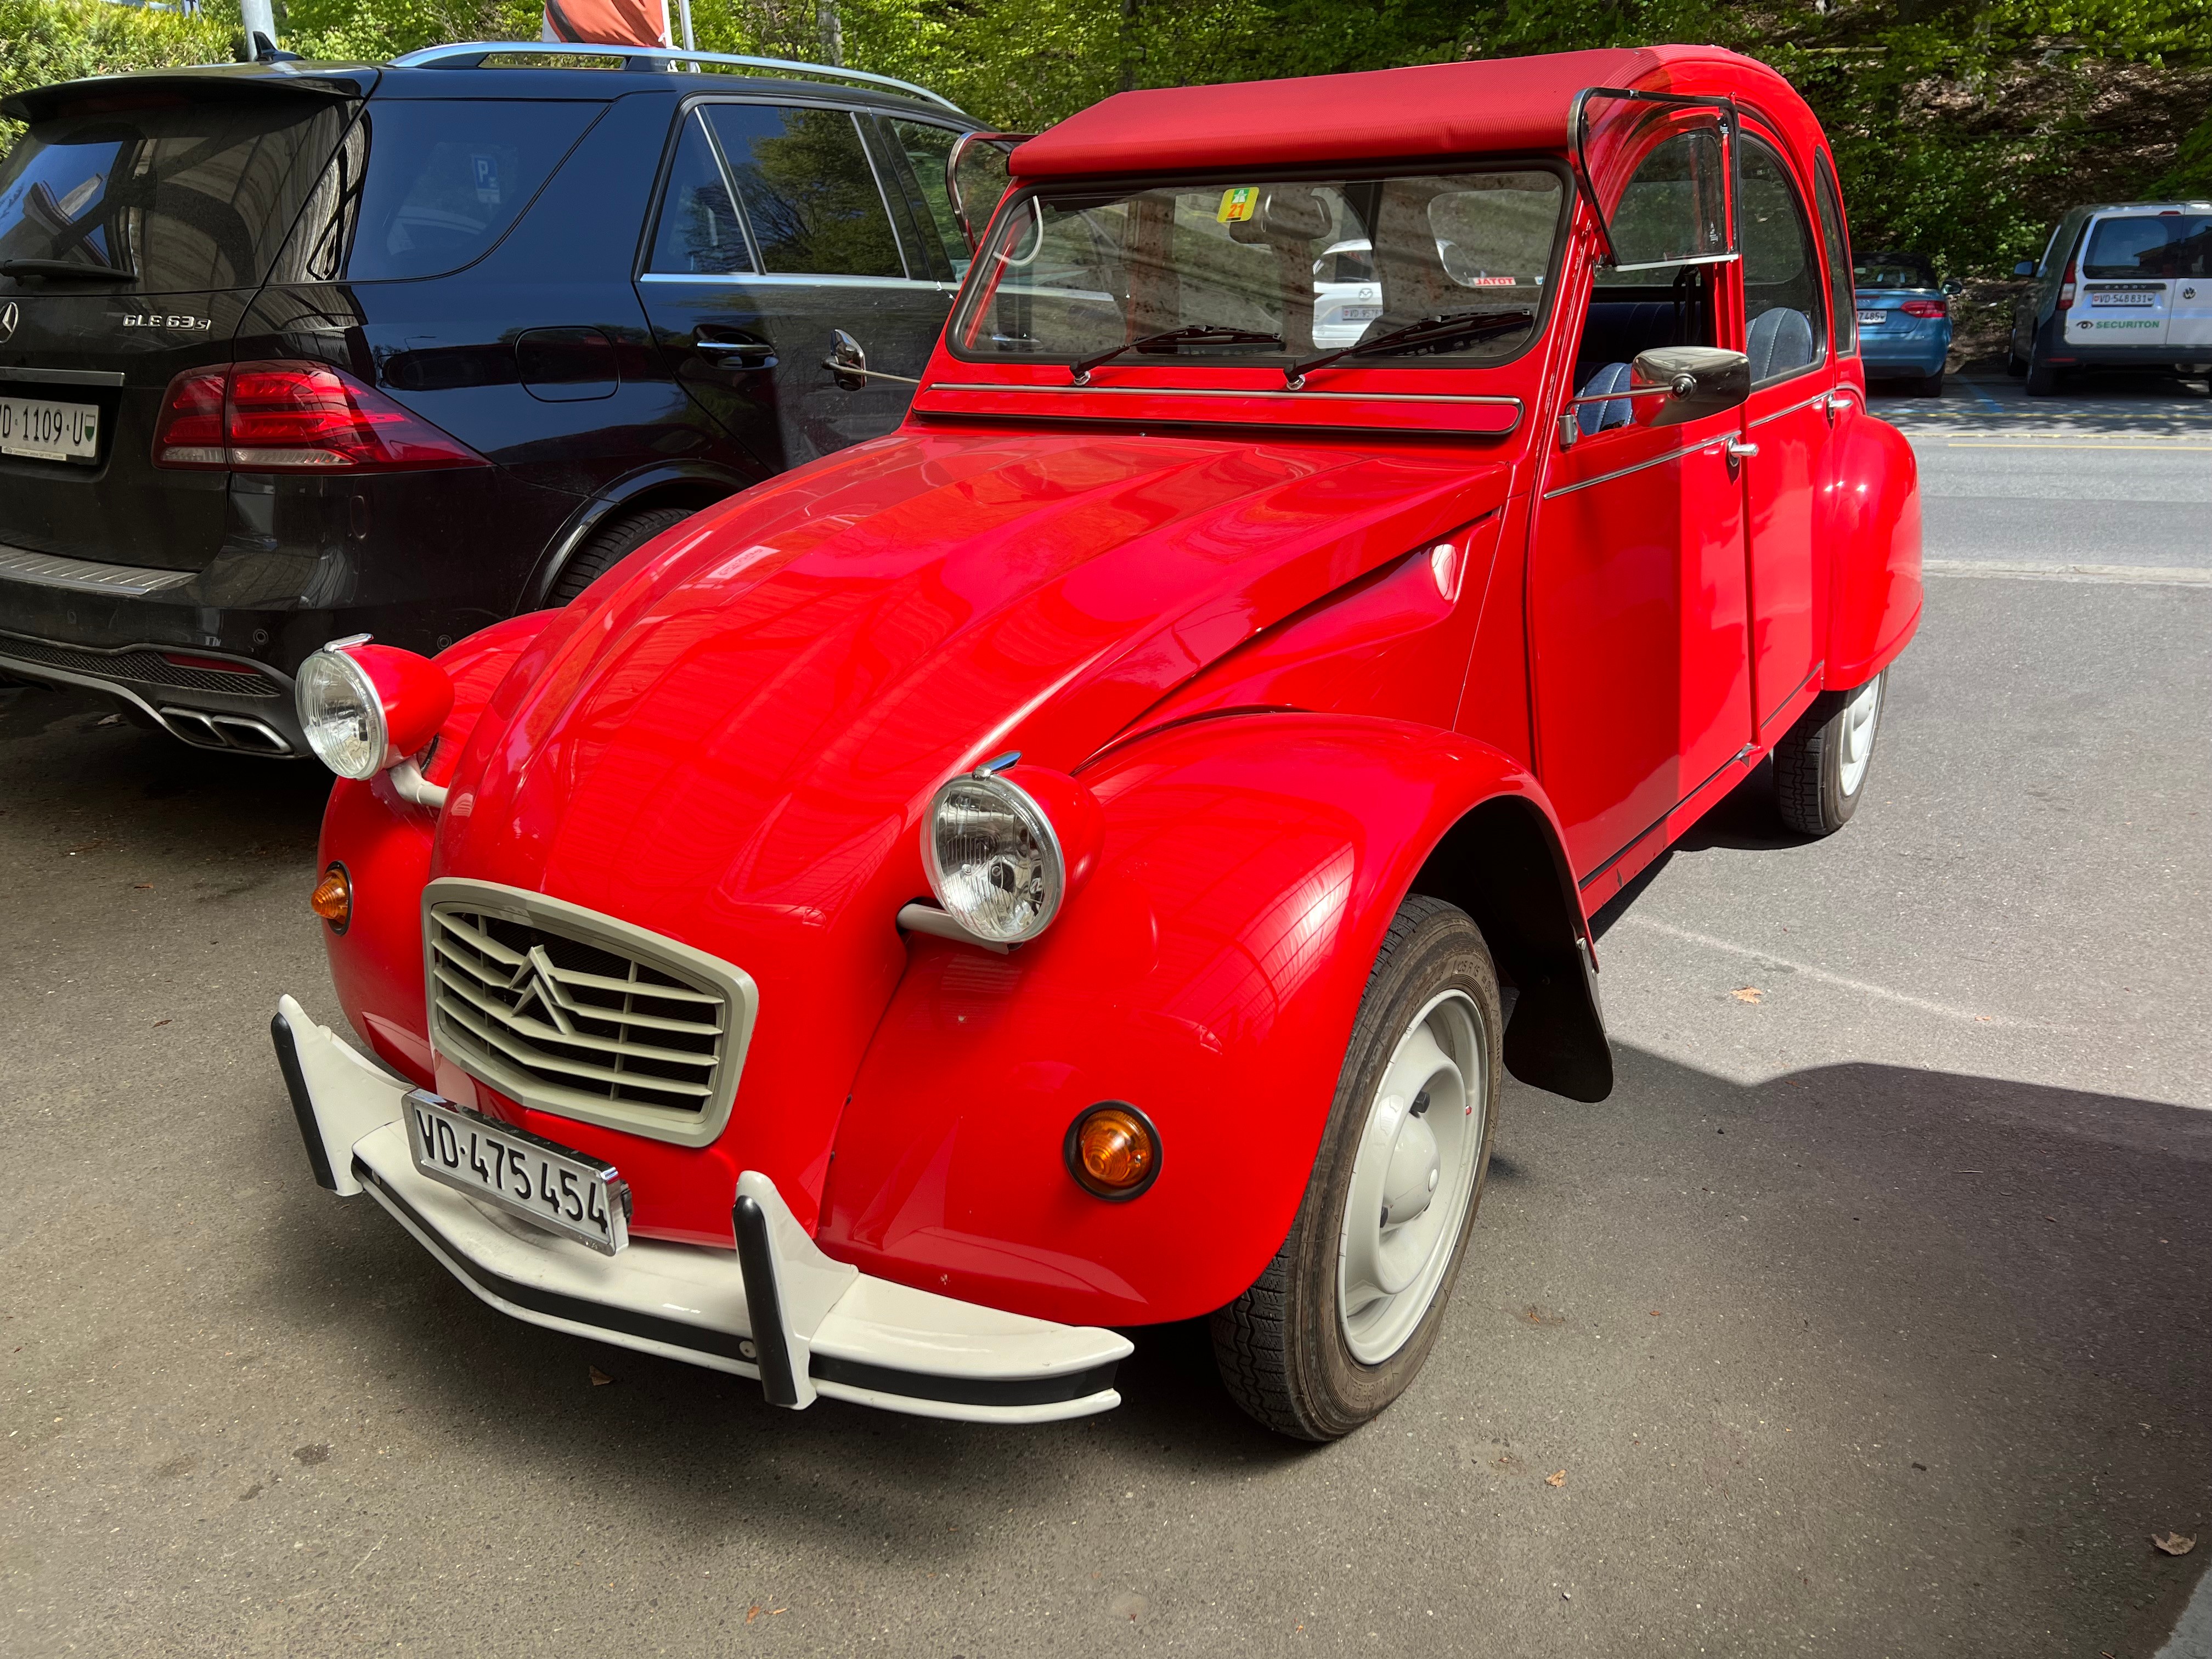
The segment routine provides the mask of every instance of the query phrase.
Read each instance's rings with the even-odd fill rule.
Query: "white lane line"
[[[2054,563],[1935,558],[1923,560],[1923,574],[1933,575],[2182,586],[2212,586],[2212,568],[2189,567],[2140,567],[2087,563]]]
[[[2011,448],[2037,450],[2074,450],[2092,452],[2136,451],[2153,453],[2212,453],[2212,446],[2172,442],[2100,441],[2069,442],[2039,440],[1945,440],[1946,448]]]
[[[1632,926],[1680,941],[1775,967],[1827,984],[1963,1023],[2014,1028],[2053,1029],[2041,1023],[1999,1015],[1988,1015],[1902,993],[1883,986],[1833,973],[1813,965],[1631,913],[1620,918],[1620,925]]]

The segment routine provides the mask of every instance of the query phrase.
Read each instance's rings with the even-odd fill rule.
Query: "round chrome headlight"
[[[944,908],[968,933],[996,944],[1015,944],[1034,938],[1054,920],[1066,890],[1066,868],[1063,850],[1049,817],[1026,790],[997,775],[971,774],[953,778],[936,792],[924,830],[925,859],[933,890]]]
[[[382,700],[365,670],[342,649],[325,647],[311,654],[303,663],[295,683],[295,705],[307,739],[317,756],[338,775],[360,781],[374,777],[385,766],[389,741]]]

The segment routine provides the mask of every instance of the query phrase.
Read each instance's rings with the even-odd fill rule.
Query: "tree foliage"
[[[238,18],[234,6],[227,15],[213,6],[196,17],[134,9],[95,0],[0,0],[0,96],[53,82],[137,69],[227,60],[232,58]],[[0,152],[13,144],[21,125],[0,117]]]

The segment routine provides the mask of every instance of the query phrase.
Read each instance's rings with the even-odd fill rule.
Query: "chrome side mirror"
[[[834,381],[842,390],[854,391],[864,389],[868,382],[869,374],[865,350],[854,337],[844,330],[832,328],[832,353],[824,366],[831,369]]]
[[[1750,363],[1747,354],[1717,348],[1683,346],[1655,349],[1637,355],[1632,366],[1632,388],[1663,388],[1670,395],[1650,424],[1662,426],[1682,423],[1717,411],[1738,406],[1747,399],[1751,387]]]

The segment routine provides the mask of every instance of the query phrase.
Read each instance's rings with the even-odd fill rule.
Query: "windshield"
[[[2094,227],[2082,264],[2082,275],[2092,279],[2133,278],[2166,279],[2212,276],[2212,213],[2174,213],[2101,218]]]
[[[264,96],[191,104],[177,99],[148,107],[62,117],[34,125],[0,165],[0,260],[34,260],[128,272],[140,293],[257,286],[351,111],[330,100]]]
[[[1915,255],[1891,253],[1875,253],[1865,256],[1854,268],[1854,282],[1858,289],[1934,289],[1939,285],[1931,267]]]
[[[1493,326],[1430,331],[1372,360],[1408,366],[1486,367],[1516,357],[1538,336],[1566,199],[1559,174],[1527,168],[1339,181],[1231,182],[1122,191],[1043,191],[1012,201],[980,255],[985,276],[970,286],[950,337],[954,351],[969,360],[1073,363],[1127,348],[1121,363],[1201,362],[1283,368],[1319,353],[1362,349],[1426,319],[1498,320]]]

